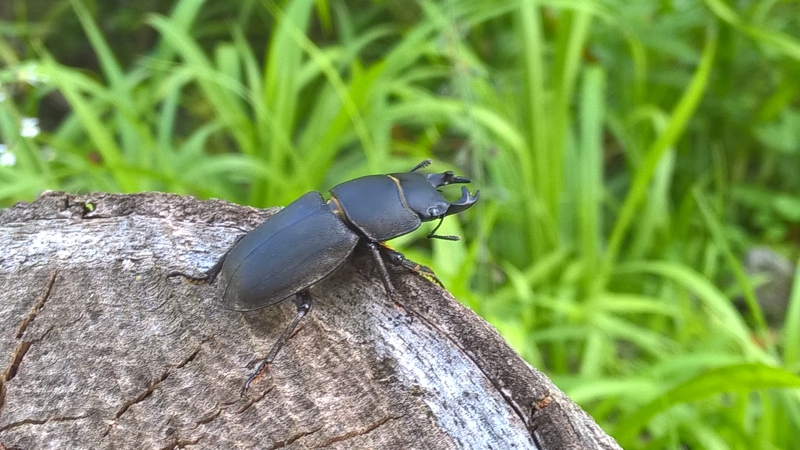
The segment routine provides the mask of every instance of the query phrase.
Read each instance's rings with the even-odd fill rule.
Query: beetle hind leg
[[[282,333],[273,345],[266,357],[262,359],[252,361],[247,367],[255,366],[255,370],[246,380],[241,390],[240,395],[244,395],[252,383],[258,380],[268,370],[269,366],[286,343],[299,323],[311,309],[311,296],[307,289],[296,294],[295,299],[295,303],[297,307],[297,311],[295,316]]]
[[[202,275],[200,276],[191,275],[181,271],[173,271],[166,275],[167,279],[179,276],[187,279],[193,282],[200,283],[212,283],[216,278],[220,272],[225,261],[230,251],[245,235],[239,235],[229,249],[219,258],[215,264]]]
[[[227,253],[219,261],[201,276],[196,276],[179,271],[173,271],[166,275],[167,279],[179,276],[187,279],[190,281],[198,283],[212,283],[220,272]]]

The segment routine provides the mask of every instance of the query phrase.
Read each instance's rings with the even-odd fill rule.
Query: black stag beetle
[[[462,196],[455,203],[445,200],[438,188],[454,183],[470,183],[469,179],[457,176],[451,171],[426,175],[416,171],[431,164],[426,159],[407,173],[364,176],[333,186],[330,200],[325,201],[318,191],[309,192],[296,200],[239,239],[213,267],[200,278],[173,271],[168,277],[179,276],[210,283],[219,275],[225,288],[223,303],[227,308],[238,311],[248,311],[267,307],[294,296],[298,311],[264,359],[252,362],[257,366],[243,385],[242,394],[264,373],[300,321],[311,308],[310,287],[327,277],[346,261],[358,243],[362,242],[369,248],[380,271],[387,293],[390,297],[396,293],[380,253],[384,253],[392,264],[405,267],[438,281],[430,269],[407,260],[402,254],[385,246],[383,242],[414,231],[424,222],[439,219],[439,223],[426,237],[458,241],[458,236],[435,235],[444,217],[462,212],[478,202],[479,194],[471,195],[466,187],[462,187]]]

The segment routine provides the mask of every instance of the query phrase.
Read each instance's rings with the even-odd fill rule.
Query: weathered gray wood
[[[248,372],[244,365],[267,350],[294,313],[292,301],[249,314],[229,311],[219,307],[220,287],[164,278],[173,269],[201,274],[218,259],[237,237],[275,212],[157,193],[131,195],[91,194],[77,196],[48,191],[36,201],[0,210],[0,362],[0,444],[25,448],[276,448],[407,449],[620,448],[576,404],[516,355],[490,325],[457,303],[447,292],[414,274],[389,268],[401,300],[390,303],[368,253],[357,251],[352,260],[312,290],[315,306],[264,378],[254,383],[245,397],[238,392]]]

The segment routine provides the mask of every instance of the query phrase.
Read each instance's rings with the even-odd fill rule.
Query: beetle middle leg
[[[295,329],[299,323],[311,309],[311,296],[308,290],[304,290],[297,293],[295,297],[295,303],[297,307],[296,315],[284,330],[272,347],[265,358],[251,362],[248,367],[255,365],[255,369],[245,382],[240,393],[243,396],[251,384],[259,379],[266,371]]]
[[[368,242],[367,246],[370,250],[381,274],[389,299],[392,300],[395,294],[396,290],[393,285],[390,278],[382,257],[381,257],[379,248],[384,248],[381,244],[373,242]]]

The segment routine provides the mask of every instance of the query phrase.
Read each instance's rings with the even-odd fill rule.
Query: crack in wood
[[[121,416],[127,412],[130,407],[145,400],[152,395],[159,385],[171,375],[175,369],[181,369],[196,358],[202,348],[202,346],[209,338],[203,340],[197,348],[187,357],[176,365],[167,368],[160,377],[152,379],[145,390],[144,390],[135,397],[124,402],[115,414],[114,420],[110,423],[103,436],[107,437],[116,424],[116,422]]]
[[[107,437],[115,426],[118,420],[130,407],[147,399],[155,390],[158,385],[169,377],[171,371],[167,370],[159,377],[152,379],[145,390],[132,399],[125,401],[115,414],[114,420],[110,421],[109,425],[103,435],[103,437]]]
[[[324,448],[336,443],[345,441],[358,436],[364,436],[379,428],[391,420],[395,420],[403,417],[402,415],[400,416],[386,416],[362,429],[351,431],[339,436],[335,436],[330,438],[320,445],[313,448]]]
[[[118,419],[132,406],[143,401],[153,393],[160,383],[166,380],[170,374],[170,370],[165,370],[160,377],[152,379],[145,390],[135,397],[124,402],[115,415],[115,419]]]
[[[260,402],[264,398],[274,389],[274,385],[263,392],[262,395],[256,398],[249,400],[243,407],[238,410],[233,413],[239,415],[244,412],[256,403]]]
[[[222,411],[226,409],[225,407],[219,407],[216,411],[216,412],[211,413],[204,417],[196,421],[195,422],[195,427],[207,424],[219,417],[222,412]]]
[[[324,427],[320,426],[316,428],[308,431],[299,433],[286,439],[282,441],[277,442],[272,446],[266,450],[276,450],[280,448],[288,447],[301,438],[317,433]]]
[[[223,411],[227,411],[229,407],[230,407],[240,402],[238,400],[234,402],[224,402],[220,407],[218,402],[217,405],[217,410],[209,413],[203,416],[203,418],[196,420],[192,429],[195,429],[201,425],[205,425],[212,422],[221,415]]]
[[[30,341],[21,341],[13,351],[10,364],[5,369],[0,376],[0,413],[1,415],[5,404],[7,390],[6,383],[15,377],[24,358],[33,344],[40,342],[46,338],[53,329],[53,327],[49,327],[42,336],[37,339]]]
[[[181,362],[174,367],[177,369],[181,369],[189,363],[193,361],[197,356],[201,350],[202,346],[208,339],[202,341],[201,342],[197,349]]]
[[[218,406],[217,410],[206,415],[201,419],[195,422],[194,428],[207,424],[211,422],[220,416],[222,412],[228,410],[229,407],[239,402],[238,400],[234,402],[223,402],[221,406]]]
[[[0,379],[4,383],[13,379],[16,375],[23,358],[27,353],[33,343],[29,341],[22,341],[17,346],[14,351],[9,365],[4,372],[2,377]]]
[[[224,402],[220,407],[218,403],[217,406],[218,406],[216,410],[205,415],[200,419],[196,421],[194,428],[207,424],[213,421],[220,416],[222,412],[227,410],[231,406],[239,402],[238,400],[233,402]]]
[[[74,421],[87,418],[89,415],[80,415],[78,416],[54,416],[43,419],[26,419],[19,421],[10,423],[0,428],[0,432],[6,431],[13,428],[26,425],[40,425],[51,422],[59,422]]]
[[[56,278],[59,272],[56,269],[51,276],[42,295],[35,305],[31,309],[25,318],[23,319],[18,328],[15,338],[18,339],[22,338],[22,337],[29,326],[34,320],[44,306],[50,295]]]

